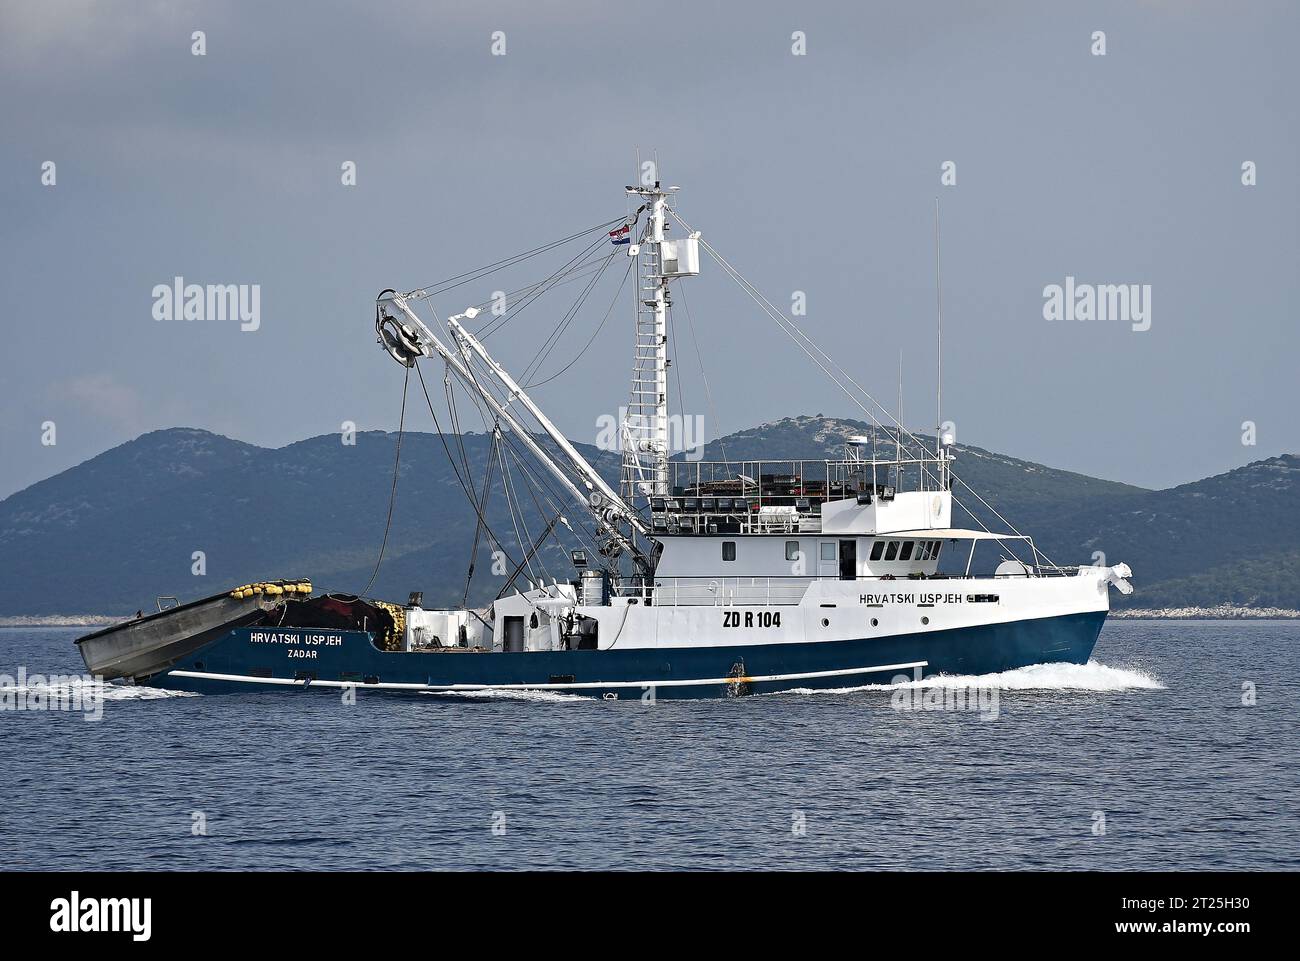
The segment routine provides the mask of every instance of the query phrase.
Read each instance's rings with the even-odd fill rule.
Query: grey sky
[[[807,291],[806,330],[879,397],[893,401],[899,349],[906,359],[906,421],[930,429],[934,420],[932,199],[943,203],[946,410],[963,441],[1069,469],[1151,486],[1174,485],[1300,446],[1295,400],[1300,240],[1295,47],[1300,19],[1295,3],[743,3],[217,3],[0,1],[0,282],[6,338],[0,358],[0,497],[154,427],[197,426],[273,447],[355,421],[363,429],[395,429],[401,372],[372,342],[373,297],[382,288],[420,286],[622,214],[636,150],[657,153],[664,181],[682,185],[680,211],[780,307]],[[796,413],[858,414],[709,261],[687,290],[720,419],[709,436]],[[594,441],[597,417],[625,401],[632,331],[620,310],[570,377],[539,389],[537,399],[575,439]],[[180,275],[195,283],[260,283],[262,329],[241,333],[236,322],[154,322],[151,289]],[[1136,333],[1123,321],[1044,321],[1042,289],[1070,275],[1087,284],[1152,284],[1152,329]],[[565,305],[558,300],[493,345],[508,368],[524,368]],[[707,414],[691,347],[678,339],[688,410]],[[612,291],[575,320],[574,342],[585,343]],[[437,306],[449,314],[496,289],[487,284]],[[340,185],[340,164],[357,162],[358,186]],[[957,186],[940,187],[940,164],[957,163]],[[192,31],[206,31],[207,56],[190,55]],[[1106,31],[1107,56],[1090,55],[1092,31]],[[1258,447],[1241,445],[1244,420],[1258,424]],[[506,32],[507,56],[490,55],[492,31]],[[41,422],[57,423],[58,444],[41,446]],[[1242,162],[1257,163],[1258,186],[1241,185]],[[57,186],[41,185],[42,162],[57,163]],[[807,33],[807,56],[791,55],[793,31]]]

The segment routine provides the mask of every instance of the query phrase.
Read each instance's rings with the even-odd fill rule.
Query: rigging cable
[[[480,496],[481,511],[477,512],[477,517],[474,540],[469,556],[465,586],[463,594],[462,605],[467,606],[472,579],[476,565],[477,553],[486,510],[493,464],[492,457],[497,448],[496,434],[493,433],[490,447],[486,460],[483,484],[483,490]]]
[[[478,390],[483,391],[488,390],[479,381],[470,357],[462,350],[462,355],[465,359],[466,369],[471,381]],[[479,403],[479,398],[470,393],[466,387],[466,392],[478,410],[486,426],[486,415]],[[509,436],[503,432],[501,436],[511,447],[517,460],[520,456]],[[448,400],[453,409],[455,408],[454,395],[449,388],[449,395]],[[453,426],[456,431],[460,431],[458,416],[456,422]],[[469,472],[469,467],[467,462],[465,466],[467,477]],[[594,541],[597,537],[593,532],[591,535]],[[550,488],[553,493],[555,488]],[[514,558],[509,558],[512,562]]]
[[[374,583],[383,560],[390,531],[398,482],[402,444],[404,433],[404,421],[410,368],[406,367],[404,377],[399,425],[389,502],[383,537],[375,566],[365,587],[358,597],[366,596]]]
[[[513,563],[513,559],[508,553],[500,540],[493,531],[485,516],[479,509],[471,489],[467,483],[467,478],[462,476],[440,424],[418,362],[415,367],[427,405],[433,419],[446,454],[458,482],[482,523],[484,530],[493,543],[506,555],[507,559]]]
[[[536,494],[534,488],[542,488],[543,496],[554,510],[562,512],[562,505],[569,499],[559,494],[545,474],[536,474],[507,434],[505,439],[517,464],[531,482],[531,490],[536,504]],[[596,544],[598,540],[598,534],[589,524],[580,519],[584,515],[579,515],[577,522],[587,536],[585,540],[577,531],[573,531],[571,525],[566,525],[584,546],[596,552]],[[538,504],[539,515],[545,515]]]
[[[678,355],[676,350],[675,311],[670,308],[665,310],[668,327],[668,349],[672,356],[666,360],[667,367],[677,366]],[[681,422],[680,434],[678,439],[681,444],[685,444],[685,426],[686,408],[682,385],[683,378],[678,375],[672,378],[676,385]],[[669,448],[671,451],[671,435],[669,441]]]
[[[472,472],[464,442],[464,434],[455,400],[455,386],[448,377],[444,381],[444,392],[448,405],[449,415],[453,432],[466,478],[472,476]],[[485,426],[486,426],[486,418],[482,418]]]
[[[534,470],[518,447],[506,435],[505,439],[509,452],[528,483],[526,485],[538,516],[544,518],[547,514],[538,498],[538,489],[551,510],[560,515],[559,520],[570,533],[579,545],[596,555],[602,555],[598,545],[598,534],[582,517],[588,516],[585,511],[575,516],[575,522],[581,530],[575,530],[573,525],[566,519],[563,505],[566,499],[558,493],[549,478],[544,474],[535,474]],[[564,544],[556,534],[557,547],[563,552]],[[550,574],[546,571],[545,563],[541,561],[544,573]]]
[[[514,569],[508,577],[496,596],[499,600],[514,584],[522,570],[524,562],[528,564],[531,572],[531,560],[547,537],[549,537],[557,523],[562,519],[562,515],[558,514],[548,524],[537,542],[533,543],[525,557],[523,562]],[[544,582],[538,584],[545,591]]]
[[[554,282],[551,287],[559,287],[575,281],[586,275],[599,269],[601,265],[601,257],[590,258],[569,271],[560,279]],[[533,282],[511,291],[500,292],[507,301],[521,298],[526,295],[530,295],[551,282],[552,276],[548,277],[542,280]],[[494,297],[486,301],[473,305],[481,311],[490,309],[494,306],[498,298]]]
[[[520,530],[521,520],[516,509],[515,497],[510,488],[508,468],[501,448],[497,447],[495,452],[500,462],[504,490],[507,506],[520,550],[524,555],[524,561],[532,578],[536,581],[536,573],[531,563],[531,551],[525,543],[523,535]],[[532,543],[531,535],[528,535],[528,546]],[[527,535],[527,528],[525,523],[522,531]]]
[[[598,238],[539,285],[537,290],[530,294],[519,307],[511,309],[502,315],[487,322],[475,332],[476,338],[485,339],[500,330],[538,299],[552,286],[571,273],[587,265],[582,260],[594,251],[606,238],[603,236]]]
[[[896,425],[899,432],[896,443],[901,451],[901,433],[905,433],[924,451],[926,446],[893,415],[888,412],[870,393],[858,383],[805,333],[781,315],[771,303],[706,241],[700,238],[700,244],[714,259],[742,288],[791,338],[800,348],[878,427],[881,423],[812,352],[819,354]],[[994,508],[977,491],[949,469],[950,476],[969,491],[1009,529],[1019,537],[1025,536]],[[988,532],[988,527],[953,494],[953,499],[978,523]],[[674,211],[673,216],[689,231],[694,229]],[[937,482],[939,481],[921,464],[921,470]],[[811,352],[800,340],[811,346]],[[1044,558],[1054,565],[1050,558],[1043,554]]]
[[[594,549],[594,545],[583,539],[578,533],[574,531],[564,514],[563,508],[552,502],[552,507],[559,516],[558,522],[563,524],[574,537],[576,541],[589,549]],[[546,513],[538,499],[537,492],[534,487],[526,483],[525,485],[539,517],[545,517]],[[564,544],[557,532],[555,539],[563,560],[568,560]],[[517,465],[524,474],[527,482],[528,473],[524,464],[518,461],[518,454],[511,453],[516,459]],[[545,561],[539,557],[539,561],[544,575],[551,576]]]
[[[715,427],[718,432],[718,442],[726,469],[730,473],[731,468],[724,441],[721,435],[721,429],[709,382],[702,358],[692,314],[686,299],[684,284],[679,291],[697,359],[706,398]]]
[[[522,372],[520,380],[524,380],[540,371],[541,366],[559,343],[563,335],[579,312],[613,260],[615,254],[609,254],[599,270],[591,279],[565,314],[544,343],[544,347]]]
[[[581,350],[562,368],[554,374],[543,380],[530,383],[524,386],[530,389],[545,385],[561,376],[583,357],[607,322],[625,286],[634,264],[630,261],[621,283],[602,319]]]
[[[578,279],[585,274],[594,272],[595,276],[586,284],[576,303],[570,309],[547,340],[547,348],[529,368],[536,367],[550,355],[612,261],[615,254],[601,254],[594,258],[588,256],[605,240],[604,236],[600,236],[553,274],[545,280],[521,289],[527,292],[526,300],[509,315],[499,320],[490,320],[479,332],[485,337],[501,329],[512,319],[538,299],[545,292],[563,283]],[[489,537],[501,547],[499,540],[486,522],[486,495],[479,501],[465,482],[471,473],[453,390],[450,384],[445,384],[449,409],[452,419],[452,431],[456,436],[456,446],[464,472],[459,468],[440,426],[423,378],[420,371],[421,385],[444,447],[461,486]],[[593,230],[600,230],[620,221],[615,220],[573,235],[563,240],[537,248],[524,254],[502,260],[496,264],[479,270],[466,272],[442,282],[433,290],[421,290],[413,292],[412,299],[428,299],[434,294],[453,289],[505,266],[510,266],[538,253],[551,249],[577,238]],[[526,477],[535,484],[539,482],[529,468],[511,439],[503,434],[501,436]],[[612,311],[612,303],[610,310],[581,352],[560,371],[542,383],[555,379],[571,367],[586,351]],[[545,497],[553,503],[556,499],[555,490],[542,478],[542,485],[550,496]],[[471,394],[471,399],[486,422],[486,417],[478,399]],[[541,505],[537,501],[537,493],[529,488],[535,505],[541,514]],[[591,528],[578,521],[590,537],[595,538],[596,534]],[[517,494],[510,494],[513,521]],[[630,274],[630,264],[619,292]],[[471,366],[471,379],[478,385]],[[532,572],[531,557],[526,562]],[[516,540],[521,540],[516,529]],[[586,540],[579,535],[580,542]]]
[[[540,254],[556,248],[593,232],[605,230],[622,218],[616,218],[605,223],[586,228],[559,240],[548,243],[520,254],[516,254],[480,268],[475,268],[412,291],[407,294],[407,299],[425,299],[458,287],[509,266],[513,266]]]
[[[503,451],[501,457],[503,470],[511,493],[512,502],[518,514],[518,522],[529,545],[537,545],[529,549],[528,558],[534,556],[541,543],[549,535],[550,529],[535,542],[527,525],[526,510],[518,495],[518,486],[509,470],[509,465]],[[530,561],[528,565],[530,573],[537,577],[538,584],[543,584],[545,578],[550,577],[550,572],[543,558],[538,557],[537,562],[542,574],[539,578]],[[521,541],[521,550],[525,548]]]
[[[465,346],[461,343],[461,352],[465,365],[466,372],[477,391],[483,394],[493,394],[490,390],[482,384],[480,384],[475,370],[473,361],[469,353],[465,350]],[[466,389],[467,393],[478,410],[486,426],[486,415],[482,407],[479,402],[480,398],[475,396]],[[513,396],[507,398],[505,402],[497,401],[503,407],[507,407],[513,399]],[[525,412],[532,418],[532,414],[525,407],[520,414],[522,417]],[[570,462],[571,469],[575,466]],[[568,461],[567,455],[563,458]],[[458,425],[455,429],[459,430]],[[537,420],[534,416],[533,420]]]
[[[841,390],[851,401],[869,417],[876,427],[882,426],[880,419],[859,400],[840,378],[855,388],[898,426],[900,442],[903,431],[925,452],[925,446],[866,390],[859,384],[833,359],[792,322],[788,320],[748,281],[706,241],[700,238],[700,244],[724,270],[795,343]],[[921,471],[938,484],[938,479],[921,464]]]

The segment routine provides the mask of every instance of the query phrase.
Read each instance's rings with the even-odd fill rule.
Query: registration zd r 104
[[[781,624],[781,613],[777,611],[724,611],[724,618],[723,627],[744,628],[779,628]]]

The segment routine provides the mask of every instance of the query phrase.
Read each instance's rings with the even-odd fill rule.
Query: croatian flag
[[[616,245],[625,245],[630,244],[630,224],[626,224],[621,227],[609,232],[611,244]]]

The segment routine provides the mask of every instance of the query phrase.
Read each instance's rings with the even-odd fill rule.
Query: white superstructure
[[[392,356],[410,367],[418,357],[436,357],[549,472],[573,502],[596,518],[599,544],[594,556],[580,558],[574,582],[541,584],[508,594],[477,614],[420,612],[407,630],[411,644],[417,631],[459,631],[461,646],[487,646],[505,652],[717,647],[735,643],[800,645],[848,639],[907,638],[946,631],[1106,611],[1110,584],[1129,592],[1127,566],[1060,568],[1047,561],[1024,534],[955,528],[951,440],[939,429],[931,449],[895,421],[870,435],[848,438],[841,458],[830,460],[685,460],[672,456],[669,411],[669,337],[674,283],[699,275],[702,249],[736,279],[736,270],[675,215],[675,189],[656,183],[625,188],[640,208],[609,236],[633,258],[637,285],[632,376],[628,405],[621,421],[621,476],[617,490],[552,423],[517,380],[498,363],[464,322],[479,313],[473,307],[447,321],[449,346],[412,309],[424,290],[380,299],[379,337]],[[974,574],[975,551],[982,543],[998,553],[995,573]],[[857,385],[828,355],[799,346],[825,370],[823,358]],[[760,307],[771,306],[738,278]],[[406,322],[387,312],[394,305]]]

